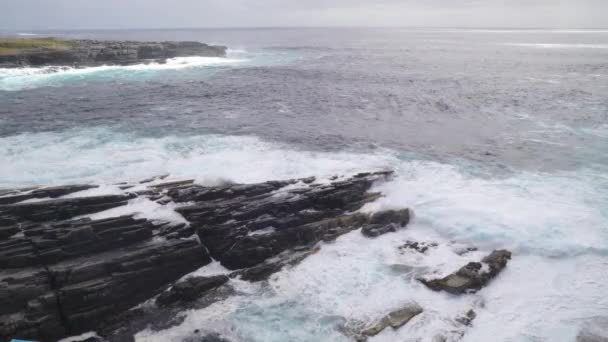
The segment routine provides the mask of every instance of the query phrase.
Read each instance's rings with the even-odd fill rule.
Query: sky
[[[173,28],[217,27],[350,26],[448,27],[561,28],[608,28],[608,0],[0,0],[0,30],[88,29]]]

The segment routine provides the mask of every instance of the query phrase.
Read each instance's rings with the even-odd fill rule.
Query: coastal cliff
[[[183,41],[179,42],[152,42],[118,41],[78,40],[65,40],[48,39],[44,40],[11,40],[17,45],[25,45],[25,48],[5,48],[0,51],[0,68],[11,68],[32,66],[36,67],[45,66],[69,66],[78,67],[102,65],[126,65],[153,62],[163,63],[167,58],[196,56],[207,57],[225,57],[227,48],[223,46],[213,46],[198,42]],[[52,42],[52,44],[36,44],[40,42]]]

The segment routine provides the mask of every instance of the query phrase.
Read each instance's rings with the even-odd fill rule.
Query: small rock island
[[[13,38],[0,38],[0,68],[36,67],[49,66],[60,66],[83,67],[103,65],[126,65],[155,62],[164,63],[168,58],[197,56],[204,57],[226,57],[227,46],[215,46],[193,41],[163,42],[117,41],[83,40],[64,40],[53,38],[35,38],[31,39]]]

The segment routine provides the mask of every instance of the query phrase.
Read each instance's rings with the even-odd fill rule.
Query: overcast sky
[[[608,0],[0,0],[0,29],[21,30],[119,28],[249,27],[308,26],[395,26],[466,27],[555,27],[568,28],[591,27],[608,27]]]

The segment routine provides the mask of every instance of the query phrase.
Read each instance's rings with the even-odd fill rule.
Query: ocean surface
[[[147,329],[137,334],[137,341],[185,341],[195,329],[218,332],[235,341],[349,341],[335,327],[346,321],[371,319],[412,300],[418,302],[426,311],[398,331],[387,330],[369,341],[430,341],[439,334],[453,341],[574,341],[582,326],[608,314],[608,44],[608,30],[331,29],[250,29],[54,32],[3,32],[9,34],[128,40],[193,40],[229,46],[228,58],[180,57],[163,64],[83,68],[48,68],[0,69],[0,188],[91,182],[105,185],[95,192],[120,191],[112,184],[167,173],[179,178],[192,178],[204,185],[222,181],[251,182],[311,176],[322,178],[390,168],[398,173],[393,181],[377,186],[387,196],[365,207],[365,211],[410,206],[417,218],[407,229],[369,241],[357,232],[345,235],[292,269],[279,272],[267,285],[233,281],[238,294],[205,309],[183,312],[184,323],[162,331]],[[448,273],[496,248],[509,248],[514,255],[505,272],[477,294],[458,297],[430,291],[394,264]],[[441,245],[426,256],[398,252],[405,240],[434,241]],[[131,203],[120,212],[136,212],[149,217],[181,218],[146,203]],[[456,325],[453,318],[473,307],[478,315],[471,327]],[[480,250],[460,257],[453,252],[455,246],[474,246]],[[214,263],[198,271],[201,275],[227,272]]]

